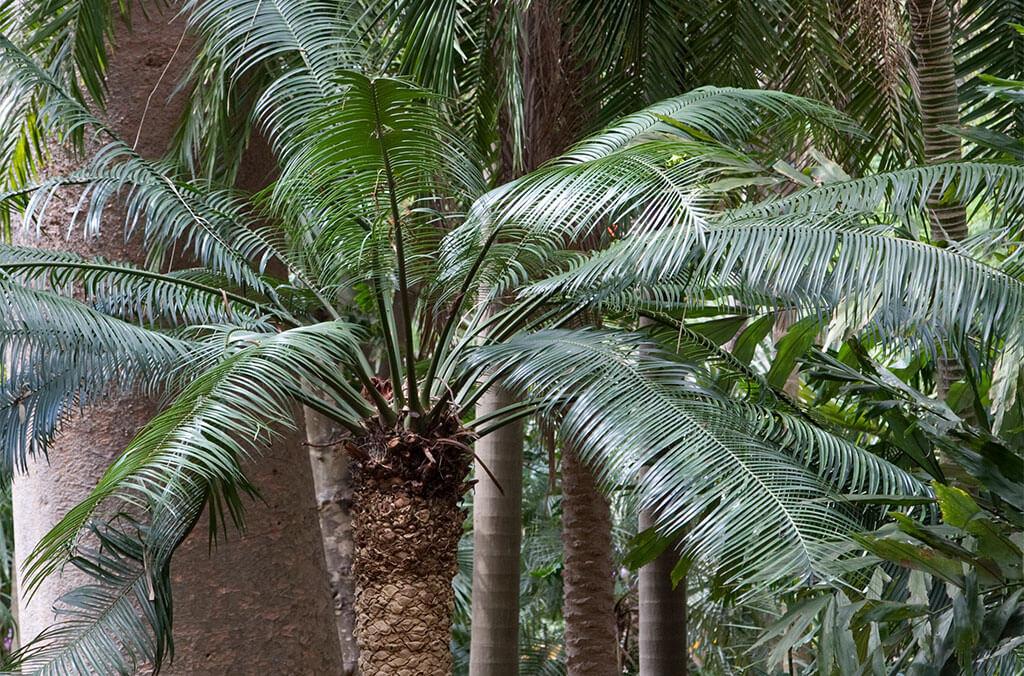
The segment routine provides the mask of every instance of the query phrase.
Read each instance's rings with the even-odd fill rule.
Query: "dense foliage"
[[[471,440],[516,419],[534,420],[526,470],[521,642],[525,669],[560,670],[557,457],[561,447],[578,448],[614,501],[623,628],[631,626],[633,571],[666,547],[677,545],[691,592],[693,660],[708,673],[771,671],[790,664],[809,673],[1014,673],[1024,662],[1021,597],[1024,297],[1019,60],[1018,4],[975,0],[957,3],[957,57],[968,160],[925,164],[900,4],[882,2],[834,3],[825,0],[679,3],[565,2],[558,20],[584,36],[562,67],[573,70],[579,108],[556,157],[535,167],[525,154],[532,77],[521,67],[526,3],[428,2],[340,3],[251,0],[193,0],[183,6],[198,47],[186,87],[189,104],[171,153],[160,161],[144,158],[105,123],[101,111],[113,13],[105,3],[39,2],[18,16],[1,8],[0,153],[4,166],[3,215],[31,229],[64,190],[80,190],[80,205],[66,220],[90,230],[121,226],[114,204],[123,199],[125,232],[145,243],[151,263],[144,267],[31,248],[0,245],[1,347],[8,357],[0,413],[4,473],[10,475],[51,443],[69,414],[113,388],[165,393],[169,402],[32,555],[29,586],[71,562],[95,580],[63,600],[67,610],[48,635],[16,652],[10,664],[58,673],[129,671],[135,662],[163,660],[171,647],[169,561],[205,507],[218,528],[241,519],[250,486],[242,468],[300,403],[347,430],[353,462],[376,478],[402,453],[397,477],[423,495],[462,494]],[[245,148],[255,133],[270,143],[280,174],[262,193],[248,195],[232,186]],[[951,242],[929,219],[937,202],[966,207],[970,236]],[[63,177],[41,172],[53,137],[79,148],[82,167]],[[495,381],[522,398],[508,409],[476,419],[472,407]],[[466,571],[456,578],[455,653],[466,652]],[[635,533],[639,508],[657,513],[656,529]],[[635,646],[623,629],[623,665],[635,665]],[[171,270],[177,251],[187,251],[195,267]],[[953,362],[958,376],[947,390],[939,384]]]

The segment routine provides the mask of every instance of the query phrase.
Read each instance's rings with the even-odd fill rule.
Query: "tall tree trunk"
[[[302,442],[292,434],[248,472],[250,477],[260,488],[265,499],[248,510],[249,531],[210,550],[205,518],[177,552],[172,567],[175,608],[175,660],[165,674],[279,673],[282,663],[296,673],[334,673],[339,660],[313,506],[295,498],[312,492],[308,466],[293,460]],[[101,473],[157,410],[156,402],[136,395],[112,395],[77,415],[63,428],[47,459],[32,458],[28,472],[14,480],[13,503],[18,589],[23,592],[24,560],[43,535],[94,486]],[[181,108],[164,104],[187,62],[187,48],[175,57],[170,71],[160,76],[179,46],[184,22],[150,7],[150,18],[136,17],[131,31],[119,26],[108,79],[110,93],[107,119],[129,141],[141,129],[138,148],[145,156],[156,157],[165,150]],[[51,207],[40,238],[18,235],[21,244],[74,250],[81,254],[142,263],[145,256],[137,241],[124,243],[122,225],[113,213],[100,236],[83,240],[77,232],[66,240],[66,218],[78,197],[69,192]],[[53,604],[62,594],[82,583],[82,576],[68,570],[45,581],[30,601],[22,593],[17,600],[22,643],[30,640],[54,621]],[[75,167],[71,156],[56,148],[50,173],[64,173]]]
[[[523,425],[514,424],[493,432],[476,444],[477,461],[474,475],[479,479],[474,491],[473,526],[474,540],[471,632],[470,637],[470,676],[497,676],[517,674],[519,665],[519,610],[522,471]],[[539,166],[559,152],[572,137],[568,132],[570,92],[566,89],[567,79],[564,42],[556,3],[549,0],[534,0],[527,7],[520,47],[525,113],[522,166],[516,166],[515,140],[505,114],[501,118],[501,181],[508,181]],[[498,387],[481,398],[475,411],[478,417],[492,413],[515,402],[510,394]],[[493,475],[495,480],[486,477],[485,465]]]
[[[948,0],[906,0],[911,22],[911,36],[916,64],[916,91],[922,119],[924,158],[927,164],[956,161],[962,158],[961,138],[944,128],[959,127],[959,106],[952,43],[952,22]],[[954,241],[962,240],[968,233],[966,209],[962,203],[944,201],[941,187],[936,187],[929,196],[927,204],[934,237]],[[963,377],[963,371],[956,358],[941,358],[938,363],[938,393],[944,399],[952,383]]]
[[[564,447],[562,457],[562,492],[564,567],[563,575],[564,593],[565,644],[568,673],[572,676],[611,676],[617,673],[618,650],[615,611],[610,508],[607,500],[599,491],[592,473],[570,447]]]
[[[352,491],[348,462],[341,439],[348,434],[330,420],[309,408],[305,408],[306,434],[320,526],[342,660],[342,675],[349,676],[357,672],[358,649],[355,638],[354,580],[352,574],[353,550],[352,521],[351,517]]]
[[[523,425],[516,423],[493,432],[476,443],[477,464],[473,503],[473,537],[474,555],[472,597],[470,676],[511,676],[518,673],[519,596],[520,574]],[[515,402],[514,398],[502,388],[496,387],[481,398],[477,406],[477,415],[494,412]],[[494,475],[494,481],[487,476],[487,469]]]
[[[952,46],[952,24],[948,0],[906,0],[911,21],[911,31],[916,67],[918,100],[922,119],[924,158],[928,164],[961,160],[962,155],[960,137],[943,128],[959,126],[959,106]],[[928,203],[932,223],[937,235],[949,240],[962,240],[968,233],[965,207],[961,203],[943,204],[941,190],[936,190],[930,197]]]
[[[686,581],[684,576],[677,587],[672,588],[671,573],[680,559],[674,549],[670,547],[653,561],[642,567],[639,572],[639,643],[640,673],[644,676],[686,676],[688,667],[687,614]],[[654,527],[655,518],[646,510],[641,510],[639,517],[639,529],[643,530]]]

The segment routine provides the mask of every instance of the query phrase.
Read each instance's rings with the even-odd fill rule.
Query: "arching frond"
[[[6,211],[25,206],[24,227],[32,227],[35,218],[45,211],[56,192],[68,185],[81,186],[83,193],[79,200],[79,209],[84,205],[87,231],[98,232],[104,212],[114,197],[125,194],[125,228],[129,232],[140,224],[151,256],[157,260],[170,253],[175,245],[185,247],[198,261],[227,276],[233,282],[272,297],[273,291],[260,278],[253,262],[260,268],[279,253],[263,232],[249,227],[239,199],[233,192],[178,181],[167,164],[146,160],[85,107],[71,97],[36,63],[4,38],[0,37],[0,48],[11,79],[33,89],[48,92],[44,116],[54,133],[68,133],[76,129],[91,129],[112,139],[79,170],[66,177],[52,177],[32,186],[24,186],[0,195],[0,208]]]
[[[993,204],[991,218],[1005,221],[1005,225],[1020,225],[1019,208],[1024,197],[1024,167],[994,162],[959,162],[916,167],[872,174],[867,176],[806,189],[786,196],[771,198],[739,209],[737,213],[745,216],[768,215],[790,212],[826,213],[841,209],[852,212],[870,212],[880,208],[898,215],[924,211],[929,193],[938,191],[951,201],[966,203],[981,200]]]
[[[783,92],[759,89],[701,87],[676,97],[664,100],[623,118],[574,146],[556,160],[555,164],[570,164],[600,158],[652,134],[670,134],[690,140],[713,141],[732,147],[742,147],[742,143],[761,132],[771,130],[773,135],[785,137],[785,133],[815,125],[821,128],[853,133],[856,129],[847,118],[833,108],[815,101]],[[776,147],[783,145],[776,139]]]
[[[866,328],[901,337],[917,331],[932,337],[977,330],[984,342],[1009,335],[1024,314],[1024,283],[968,256],[915,241],[896,237],[882,229],[859,224],[856,218],[798,213],[770,218],[724,218],[706,227],[696,236],[689,234],[690,226],[682,225],[626,239],[582,261],[575,270],[533,284],[529,293],[616,293],[629,286],[640,287],[666,281],[681,281],[686,294],[700,295],[706,289],[723,289],[740,301],[797,308],[823,315],[837,311],[850,331],[856,332]]]
[[[743,383],[746,396],[735,399],[736,404],[756,430],[757,436],[772,442],[804,466],[815,471],[833,488],[849,493],[908,495],[925,495],[928,487],[908,472],[863,448],[824,426],[816,418],[813,410],[808,411],[782,391],[776,391],[762,376],[730,353],[699,333],[681,324],[664,328],[652,327],[647,329],[664,353],[690,364],[716,368],[712,378],[715,385],[730,387],[736,381]],[[723,396],[731,397],[731,389],[725,389]]]
[[[520,394],[547,402],[546,414],[558,417],[563,438],[579,450],[603,482],[616,485],[637,483],[642,507],[654,509],[665,532],[674,532],[689,525],[685,553],[694,559],[712,561],[749,580],[794,582],[809,577],[828,576],[839,536],[854,523],[833,503],[828,487],[814,474],[795,463],[773,443],[758,435],[759,429],[735,406],[702,392],[693,382],[693,370],[660,357],[655,347],[630,334],[587,330],[579,331],[543,331],[479,349],[470,360],[491,366],[503,375],[503,383]]]
[[[364,62],[364,53],[354,32],[357,17],[352,15],[359,3],[285,0],[188,0],[183,8],[189,13],[189,27],[202,38],[201,47],[193,64],[189,78],[198,83],[190,95],[190,113],[181,142],[192,142],[179,148],[192,166],[214,163],[232,137],[245,122],[233,126],[220,124],[232,115],[261,124],[264,135],[280,158],[288,156],[288,142],[339,90],[334,78],[339,69],[354,67]],[[230,110],[224,106],[245,102],[242,110]]]
[[[335,396],[335,402],[317,404],[319,411],[356,430],[370,407],[341,378],[324,374],[322,364],[341,365],[361,374],[361,352],[354,326],[338,322],[329,322],[273,334],[246,334],[230,328],[225,334],[213,336],[213,343],[222,345],[222,358],[188,383],[171,405],[147,424],[100,479],[96,487],[43,538],[28,559],[26,588],[34,588],[41,579],[55,572],[75,552],[87,525],[102,504],[125,503],[148,511],[188,501],[198,485],[203,487],[216,514],[230,513],[236,520],[241,518],[237,492],[250,489],[240,466],[254,448],[262,447],[275,433],[269,421],[287,422],[293,419],[292,407],[296,401],[307,401],[301,395],[303,378]]]
[[[85,258],[76,254],[33,248],[0,245],[0,272],[13,281],[54,291],[69,298],[77,291],[81,300],[104,313],[142,324],[151,325],[213,324],[231,321],[254,328],[270,329],[266,320],[275,315],[277,309],[266,299],[251,299],[235,292],[235,287],[227,279],[200,268],[161,273],[146,270],[127,263]]]
[[[89,523],[88,530],[91,545],[82,548],[69,562],[89,579],[89,583],[74,589],[56,601],[57,621],[36,638],[13,653],[4,665],[7,670],[46,676],[71,676],[84,673],[120,674],[126,676],[136,673],[144,665],[159,665],[173,653],[170,566],[171,556],[201,515],[205,500],[204,488],[196,482],[186,499],[158,507],[147,521],[140,522],[127,515],[119,515],[105,522]]]
[[[166,383],[172,380],[195,347],[190,343],[104,315],[77,302],[46,291],[29,289],[4,276],[0,281],[0,307],[4,320],[0,330],[0,350],[5,360],[4,381],[0,393],[0,437],[3,441],[3,472],[24,467],[27,452],[44,452],[62,423],[76,408],[105,395],[113,389],[147,388],[157,383]]]

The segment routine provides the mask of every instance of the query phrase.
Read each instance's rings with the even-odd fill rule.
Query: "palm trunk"
[[[359,671],[364,674],[428,674],[442,676],[452,673],[451,622],[454,603],[452,580],[457,570],[457,554],[466,512],[460,507],[470,465],[470,455],[464,452],[473,436],[461,429],[455,417],[423,437],[402,429],[377,428],[368,436],[345,445],[352,455],[353,489],[352,521],[355,544],[354,569],[356,580],[356,633],[359,651]]]
[[[293,462],[301,443],[292,435],[247,472],[265,498],[247,512],[250,528],[244,535],[221,541],[211,553],[204,519],[176,553],[173,568],[175,662],[163,671],[172,674],[229,673],[279,673],[282,663],[295,673],[333,673],[338,657],[331,614],[326,599],[326,582],[313,508],[293,498],[311,491],[309,469]],[[75,414],[59,435],[47,459],[33,457],[26,474],[15,477],[13,492],[17,588],[24,593],[24,561],[43,535],[93,488],[99,476],[157,410],[157,402],[137,395],[116,395]],[[187,46],[175,57],[168,73],[161,73],[178,47],[184,23],[152,7],[148,19],[136,16],[131,31],[119,26],[108,78],[110,105],[106,115],[118,132],[131,141],[141,127],[138,149],[147,157],[157,157],[166,149],[181,110],[164,104],[186,64]],[[66,219],[78,198],[70,190],[59,197],[62,204],[51,204],[40,238],[17,232],[20,245],[76,250],[79,254],[144,263],[145,255],[137,239],[127,243],[114,208],[101,236],[85,240],[76,234],[68,240]],[[21,642],[30,641],[54,621],[53,607],[59,597],[84,582],[78,571],[66,570],[45,580],[31,599],[19,594],[17,601]],[[65,174],[75,166],[73,157],[56,147],[48,172]],[[142,117],[151,96],[154,103]]]
[[[304,411],[306,426],[306,434],[318,515],[342,660],[341,673],[345,676],[356,674],[358,650],[355,639],[354,581],[352,574],[353,549],[351,509],[352,493],[348,462],[341,441],[344,431],[329,420],[307,407]]]
[[[916,65],[917,85],[916,89],[922,120],[924,159],[929,164],[961,160],[961,138],[946,129],[959,127],[959,106],[952,45],[952,24],[948,0],[906,0],[911,22],[911,34]],[[962,240],[968,233],[966,210],[960,202],[949,203],[944,200],[941,187],[936,187],[929,196],[927,204],[934,237],[954,241]],[[957,360],[942,358],[938,364],[938,389],[940,396],[945,397],[951,384],[964,376]]]
[[[497,676],[518,674],[519,595],[520,568],[523,425],[518,422],[493,432],[476,443],[475,451],[478,456],[473,504],[473,539],[474,553],[471,630],[470,676]],[[492,412],[514,403],[515,399],[506,391],[496,388],[482,397],[477,406],[477,416]],[[487,476],[488,469],[498,483]]]
[[[639,641],[640,673],[644,676],[686,676],[688,668],[687,616],[686,579],[682,579],[676,588],[672,588],[671,573],[680,559],[673,549],[669,548],[654,560],[641,568],[639,572]],[[654,518],[645,510],[639,514],[639,529],[644,530],[654,526]]]
[[[611,676],[617,673],[618,656],[613,573],[610,506],[598,488],[591,472],[572,449],[567,447],[563,449],[562,466],[564,571],[563,576],[564,592],[563,615],[565,619],[565,644],[568,673],[572,676]]]

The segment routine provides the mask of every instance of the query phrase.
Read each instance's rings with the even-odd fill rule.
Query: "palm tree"
[[[755,155],[742,152],[738,138],[780,138],[846,122],[827,107],[779,92],[705,88],[663,102],[616,122],[519,180],[488,190],[482,160],[451,122],[453,104],[427,88],[379,73],[379,54],[363,46],[332,4],[220,0],[195,5],[191,20],[228,82],[254,98],[255,119],[277,156],[281,176],[256,198],[143,158],[6,38],[2,74],[55,129],[96,130],[109,141],[79,172],[26,186],[3,197],[34,222],[54,190],[72,182],[85,188],[84,217],[99,219],[112,194],[127,190],[130,221],[153,253],[151,269],[9,247],[2,256],[4,317],[14,328],[3,345],[39,367],[8,376],[7,388],[47,384],[53,373],[74,373],[31,401],[40,414],[4,410],[5,433],[46,442],[67,403],[95,396],[95,383],[164,385],[175,397],[131,442],[86,498],[51,531],[32,556],[30,584],[37,584],[72,556],[142,570],[155,594],[118,594],[116,570],[98,565],[76,628],[103,631],[119,640],[29,647],[18,658],[52,665],[57,651],[119,666],[157,657],[150,647],[170,632],[170,600],[163,585],[173,552],[206,504],[218,522],[241,518],[242,496],[254,489],[241,468],[298,402],[344,428],[353,481],[357,634],[362,672],[448,672],[452,590],[474,439],[531,414],[547,418],[604,485],[633,485],[666,534],[688,527],[684,555],[720,569],[722,582],[748,588],[830,578],[856,516],[837,493],[923,491],[917,480],[770,397],[738,399],[714,385],[704,357],[685,357],[679,346],[612,322],[607,328],[567,328],[588,310],[650,313],[679,332],[677,314],[687,309],[750,314],[780,306],[835,317],[847,330],[923,336],[974,329],[994,336],[1011,332],[1024,301],[1018,284],[972,258],[902,238],[878,222],[874,208],[890,193],[899,207],[923,203],[933,186],[956,180],[963,197],[1024,184],[1020,170],[1000,165],[941,165],[810,190],[759,204],[742,203],[747,187],[774,180]],[[472,408],[498,379],[521,401],[482,418]],[[102,510],[127,503],[144,516],[129,528],[101,521]],[[177,249],[189,252],[199,267],[166,274],[160,264]],[[609,233],[601,248],[588,254],[568,248],[597,231]],[[964,303],[920,292],[940,285],[963,290]],[[142,619],[101,626],[113,609]],[[89,552],[87,532],[116,549]],[[7,449],[15,463],[26,443]]]

